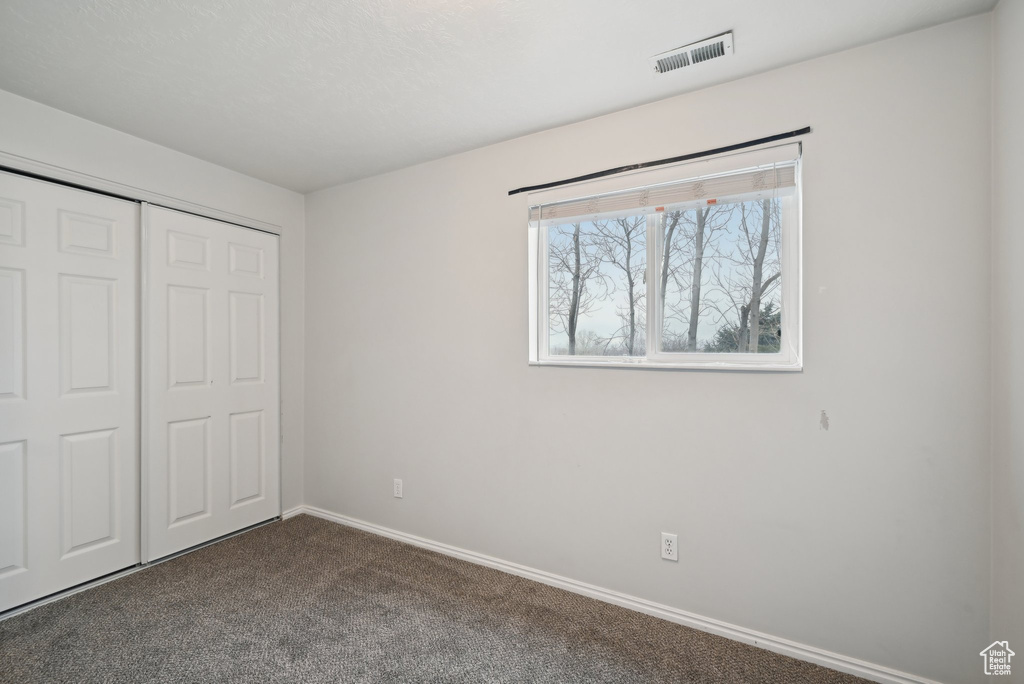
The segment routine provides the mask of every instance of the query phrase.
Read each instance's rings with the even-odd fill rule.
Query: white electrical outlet
[[[678,561],[677,534],[661,533],[661,558],[672,561]]]
[[[396,498],[403,498],[403,484],[401,479],[395,478],[393,484],[393,496]]]

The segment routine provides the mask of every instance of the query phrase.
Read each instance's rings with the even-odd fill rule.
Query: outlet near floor
[[[678,561],[677,534],[661,533],[661,558],[672,561]]]
[[[396,478],[393,482],[393,496],[396,498],[403,498],[403,483],[401,479]]]

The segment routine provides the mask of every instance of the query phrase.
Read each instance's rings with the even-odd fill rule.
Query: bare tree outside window
[[[594,223],[596,243],[599,247],[603,262],[608,267],[610,280],[615,289],[618,315],[622,325],[608,337],[606,347],[615,355],[633,356],[644,353],[646,346],[645,336],[646,326],[645,304],[646,296],[646,217],[641,215]]]
[[[577,355],[578,329],[580,320],[586,316],[607,293],[608,284],[600,269],[602,264],[600,247],[594,244],[590,231],[584,231],[582,222],[568,225],[556,226],[549,229],[548,257],[549,261],[549,307],[550,329],[552,334],[564,333],[566,344],[565,351],[551,352]],[[592,339],[589,346],[595,346]]]
[[[705,296],[705,286],[710,268],[715,260],[720,257],[719,244],[722,234],[726,233],[736,205],[726,204],[709,206],[687,211],[675,211],[665,216],[663,223],[663,246],[661,282],[663,327],[662,338],[663,351],[697,352],[701,317],[708,312],[709,303]]]
[[[778,353],[781,340],[781,247],[780,202],[772,198],[666,212],[660,219],[662,244],[658,274],[662,323],[662,351],[689,353]],[[548,229],[549,351],[552,355],[599,356],[643,356],[646,350],[647,215],[634,216],[553,226]]]
[[[774,198],[754,201],[721,204],[669,214],[663,219],[662,288],[662,350],[669,352],[736,353],[778,353],[781,342],[781,237],[780,202]]]
[[[640,356],[646,351],[646,216],[638,215],[601,221],[553,226],[548,229],[549,353],[553,355],[597,356]]]

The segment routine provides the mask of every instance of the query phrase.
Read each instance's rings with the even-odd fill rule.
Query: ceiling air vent
[[[697,42],[654,56],[650,60],[655,72],[660,74],[731,55],[733,51],[732,31],[714,37]]]

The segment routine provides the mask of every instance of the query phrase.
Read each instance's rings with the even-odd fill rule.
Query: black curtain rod
[[[800,136],[810,133],[812,129],[808,126],[801,129],[713,149],[647,162],[613,168],[563,180],[522,187],[508,192],[509,196],[525,192],[547,189],[560,186],[646,168],[675,163],[734,151]]]

